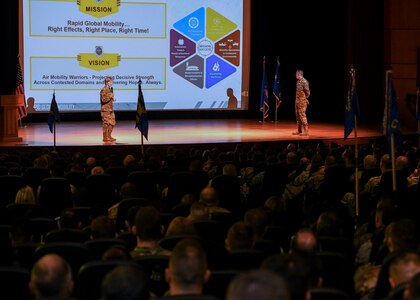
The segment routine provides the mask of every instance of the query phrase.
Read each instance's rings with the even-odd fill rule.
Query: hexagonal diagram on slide
[[[206,8],[202,7],[176,22],[170,32],[170,65],[175,73],[196,86],[202,88],[209,88],[228,77],[235,72],[240,63],[241,32],[237,29],[237,25],[220,14],[211,8]]]

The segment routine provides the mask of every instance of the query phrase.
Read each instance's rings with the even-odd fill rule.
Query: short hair
[[[284,279],[279,275],[269,270],[255,269],[236,275],[231,281],[228,286],[226,297],[226,300],[252,300],[256,299],[263,300],[286,300],[290,299],[288,288]]]
[[[392,247],[392,251],[402,251],[412,249],[418,249],[419,243],[417,232],[417,225],[415,221],[410,219],[402,219],[391,223],[386,227],[385,232],[385,239],[389,247]]]
[[[315,253],[315,252],[318,248],[318,242],[316,234],[309,228],[302,228],[296,232],[294,236],[292,236],[290,246],[290,252],[305,253]]]
[[[163,226],[160,213],[156,207],[150,206],[144,206],[139,208],[136,214],[135,221],[136,230],[136,234],[141,240],[146,241],[150,241],[159,240],[162,236],[162,226]]]
[[[112,77],[108,76],[104,78],[104,83],[107,84],[110,80],[112,82],[113,81]]]
[[[191,204],[188,218],[193,221],[197,221],[208,220],[210,219],[210,214],[208,209],[206,205],[202,203],[196,202],[195,202]]]
[[[129,251],[125,248],[120,246],[113,246],[109,248],[102,254],[101,260],[107,261],[108,260],[123,260],[125,261],[132,260],[132,258]]]
[[[409,299],[420,299],[420,272],[413,276],[409,282],[408,287],[409,288],[407,288],[412,298]]]
[[[265,229],[269,224],[269,215],[267,211],[262,207],[255,207],[257,208],[252,208],[246,211],[244,217],[244,222],[249,225],[253,229],[254,233],[254,237],[257,239],[262,237],[264,233]]]
[[[133,266],[117,266],[117,267],[108,273],[107,273],[102,282],[101,293],[102,291],[102,299],[107,300],[148,300],[149,298],[148,278],[144,272],[137,268]]]
[[[203,203],[208,206],[211,206],[216,205],[219,203],[217,190],[213,187],[206,187],[200,192],[199,201],[199,202]]]
[[[303,76],[304,74],[303,70],[299,69],[295,72],[298,73]]]
[[[119,192],[121,199],[134,198],[138,197],[139,195],[138,190],[135,184],[131,182],[127,181],[121,185]]]
[[[253,231],[252,227],[243,221],[238,221],[231,226],[228,231],[227,236],[227,242],[230,250],[245,249],[251,249],[254,241]]]
[[[354,274],[355,293],[359,296],[361,300],[363,296],[367,295],[372,292],[376,285],[381,267],[380,265],[374,265],[369,263],[360,266],[358,266]]]
[[[60,214],[58,221],[61,228],[67,228],[76,229],[79,227],[80,219],[77,214],[73,208],[65,208]]]
[[[166,233],[166,236],[185,235],[196,235],[197,233],[194,225],[190,219],[186,217],[180,216],[176,216],[176,217],[172,219],[168,226]]]
[[[177,243],[172,252],[169,259],[169,271],[171,275],[171,278],[176,284],[186,288],[200,284],[205,284],[205,275],[208,266],[207,261],[207,255],[204,249],[198,240],[187,238],[189,239],[184,239]]]
[[[30,284],[32,292],[35,294],[36,298],[46,297],[61,296],[69,295],[72,292],[68,289],[72,281],[72,271],[70,265],[60,256],[56,254],[46,254],[37,261],[32,268]]]
[[[101,238],[115,238],[116,236],[116,232],[115,223],[107,216],[99,216],[95,218],[94,218],[91,223],[91,233],[92,239]]]
[[[420,272],[420,257],[418,253],[414,252],[403,252],[396,256],[392,261],[389,267],[389,274],[393,281],[394,285],[398,286],[397,285],[408,282],[415,274]]]
[[[264,269],[269,270],[281,276],[287,283],[291,299],[304,299],[307,292],[311,287],[317,286],[320,276],[320,269],[315,255],[308,254],[288,253],[287,254],[277,253],[265,258],[261,264],[261,268]]]
[[[91,174],[94,175],[106,174],[105,173],[105,171],[103,167],[101,166],[94,166],[91,170]]]

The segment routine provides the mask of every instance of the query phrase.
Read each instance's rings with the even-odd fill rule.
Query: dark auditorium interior
[[[136,111],[116,111],[115,143],[102,143],[100,111],[60,112],[57,141],[48,131],[47,120],[49,112],[28,114],[18,126],[19,142],[0,138],[0,299],[43,299],[107,300],[154,299],[241,300],[253,299],[252,287],[261,290],[259,299],[303,300],[308,299],[403,300],[420,299],[420,125],[418,109],[420,92],[420,0],[385,0],[297,1],[243,0],[251,6],[249,101],[247,110],[148,110],[149,140],[132,136]],[[33,0],[2,2],[0,21],[2,31],[0,95],[13,94],[16,82],[16,54],[22,50],[19,31],[20,2]],[[282,105],[276,114],[272,108],[267,121],[261,121],[260,100],[263,56],[274,67],[277,56],[282,63]],[[294,98],[296,90],[295,71],[303,69],[311,87],[311,103],[308,116],[310,125],[309,136],[291,136],[296,126]],[[350,65],[357,69],[357,91],[361,113],[351,135],[343,140],[343,118]],[[392,69],[399,115],[399,130],[384,133],[387,94],[385,73]],[[269,67],[267,76],[273,79],[275,70]],[[0,102],[1,123],[6,120]]]

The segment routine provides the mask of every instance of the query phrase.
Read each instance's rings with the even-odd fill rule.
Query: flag
[[[18,117],[18,119],[21,119],[27,116],[26,101],[24,94],[24,90],[23,77],[22,71],[20,63],[20,58],[18,54],[17,61],[17,74],[16,81],[15,94],[18,95],[23,95],[24,100],[24,104],[23,106],[19,106],[17,111]]]
[[[143,95],[141,85],[141,79],[138,83],[138,99],[137,106],[136,119],[136,123],[135,128],[138,128],[142,135],[148,140],[148,131],[149,127],[148,118],[147,114]]]
[[[392,71],[388,69],[387,74],[386,88],[385,97],[385,102],[383,119],[382,126],[382,131],[383,135],[387,137],[388,142],[392,133],[397,134],[399,131],[399,124],[400,126],[399,117],[399,110],[397,105],[396,94],[393,83],[392,76]]]
[[[263,63],[263,75],[261,89],[260,107],[260,111],[263,112],[263,118],[264,120],[268,118],[269,114],[268,91],[267,81],[267,77],[265,65],[265,58],[264,56]]]
[[[349,80],[348,84],[347,97],[345,106],[344,121],[344,141],[349,136],[355,126],[355,116],[360,117],[360,111],[358,97],[356,89],[356,78],[355,69],[351,66],[349,74]]]
[[[48,118],[48,124],[50,132],[53,133],[53,130],[54,124],[56,121],[60,121],[59,111],[57,103],[55,97],[55,92],[54,92],[50,107],[50,110]]]
[[[280,76],[280,62],[278,58],[277,59],[276,70],[274,80],[273,90],[273,94],[276,100],[276,109],[278,109],[282,101],[281,96]]]

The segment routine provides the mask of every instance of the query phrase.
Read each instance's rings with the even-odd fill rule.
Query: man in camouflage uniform
[[[103,127],[103,141],[107,143],[116,141],[116,139],[111,136],[111,134],[116,123],[115,116],[113,108],[113,104],[116,100],[114,96],[112,85],[113,82],[111,77],[105,77],[105,86],[101,89],[100,93],[101,107],[101,115]]]
[[[308,99],[310,95],[309,83],[303,76],[303,70],[296,70],[296,77],[297,81],[296,86],[296,94],[295,105],[296,119],[298,127],[297,131],[292,133],[293,135],[308,136],[308,124],[306,114],[307,107],[309,103]]]

